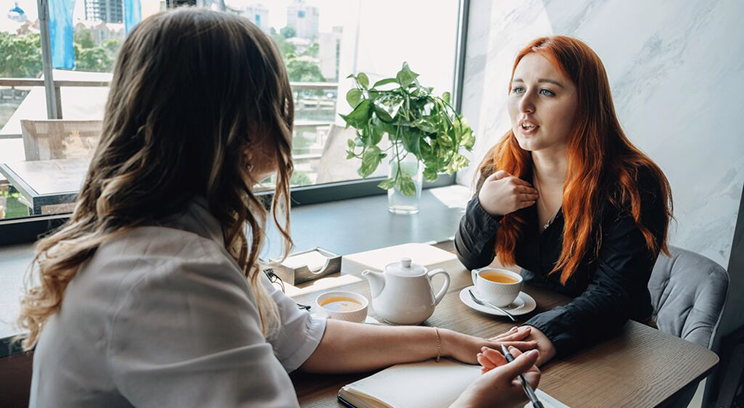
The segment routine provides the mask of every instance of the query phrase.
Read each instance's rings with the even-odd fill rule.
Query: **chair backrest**
[[[717,263],[701,255],[680,248],[670,247],[671,257],[660,255],[653,269],[648,286],[650,292],[656,323],[660,330],[709,349],[713,346],[714,335],[721,317],[727,294],[729,278],[727,271]]]
[[[25,153],[27,161],[80,158],[91,157],[98,143],[102,130],[102,121],[98,120],[21,120],[21,127]]]

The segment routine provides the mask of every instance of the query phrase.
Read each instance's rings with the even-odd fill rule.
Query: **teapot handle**
[[[435,296],[434,305],[438,305],[441,301],[446,293],[449,287],[450,283],[450,277],[448,273],[443,269],[439,268],[429,272],[427,275],[430,281],[436,275],[441,274],[445,277],[445,282],[443,286],[440,290]]]

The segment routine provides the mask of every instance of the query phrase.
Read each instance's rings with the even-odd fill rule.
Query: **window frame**
[[[388,192],[376,186],[384,177],[371,178],[295,187],[291,188],[292,206],[299,206],[385,194]],[[22,217],[0,220],[0,246],[4,246],[34,242],[40,237],[58,228],[68,221],[71,213]],[[39,6],[47,10],[39,10],[39,18],[42,29],[42,60],[44,67],[45,78],[52,79],[43,81],[46,92],[48,119],[56,119],[61,117],[60,87],[71,81],[54,81],[51,72],[51,57],[48,36],[48,0],[39,0]],[[462,104],[462,89],[464,81],[464,73],[470,0],[459,0],[456,32],[455,63],[453,79],[453,104],[456,111],[460,112]],[[452,175],[440,174],[435,182],[424,182],[423,189],[446,186],[456,184],[456,174]],[[261,196],[274,194],[270,191],[257,193]],[[39,79],[26,79],[38,84]]]

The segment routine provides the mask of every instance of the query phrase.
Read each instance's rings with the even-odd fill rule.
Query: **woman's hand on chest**
[[[493,216],[502,216],[527,207],[534,205],[538,197],[538,192],[527,182],[504,171],[497,171],[485,180],[478,194],[478,198],[482,208],[488,213]]]

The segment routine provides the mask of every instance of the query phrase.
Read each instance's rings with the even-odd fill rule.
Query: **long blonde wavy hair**
[[[47,320],[60,309],[69,283],[103,243],[138,226],[150,225],[167,216],[183,210],[191,198],[205,196],[211,213],[222,224],[225,246],[241,268],[257,299],[263,333],[267,336],[274,332],[279,323],[277,307],[259,281],[258,256],[264,240],[268,206],[251,191],[255,183],[247,170],[251,165],[248,152],[261,139],[269,139],[273,145],[277,164],[276,189],[271,202],[272,217],[283,237],[285,255],[293,246],[289,234],[289,182],[293,169],[291,147],[294,106],[288,78],[279,53],[269,37],[246,19],[224,13],[195,9],[183,9],[155,15],[143,21],[129,34],[118,55],[105,111],[102,135],[70,219],[61,229],[38,242],[31,272],[33,278],[22,299],[18,323],[24,330],[22,346],[27,350],[36,344]]]

